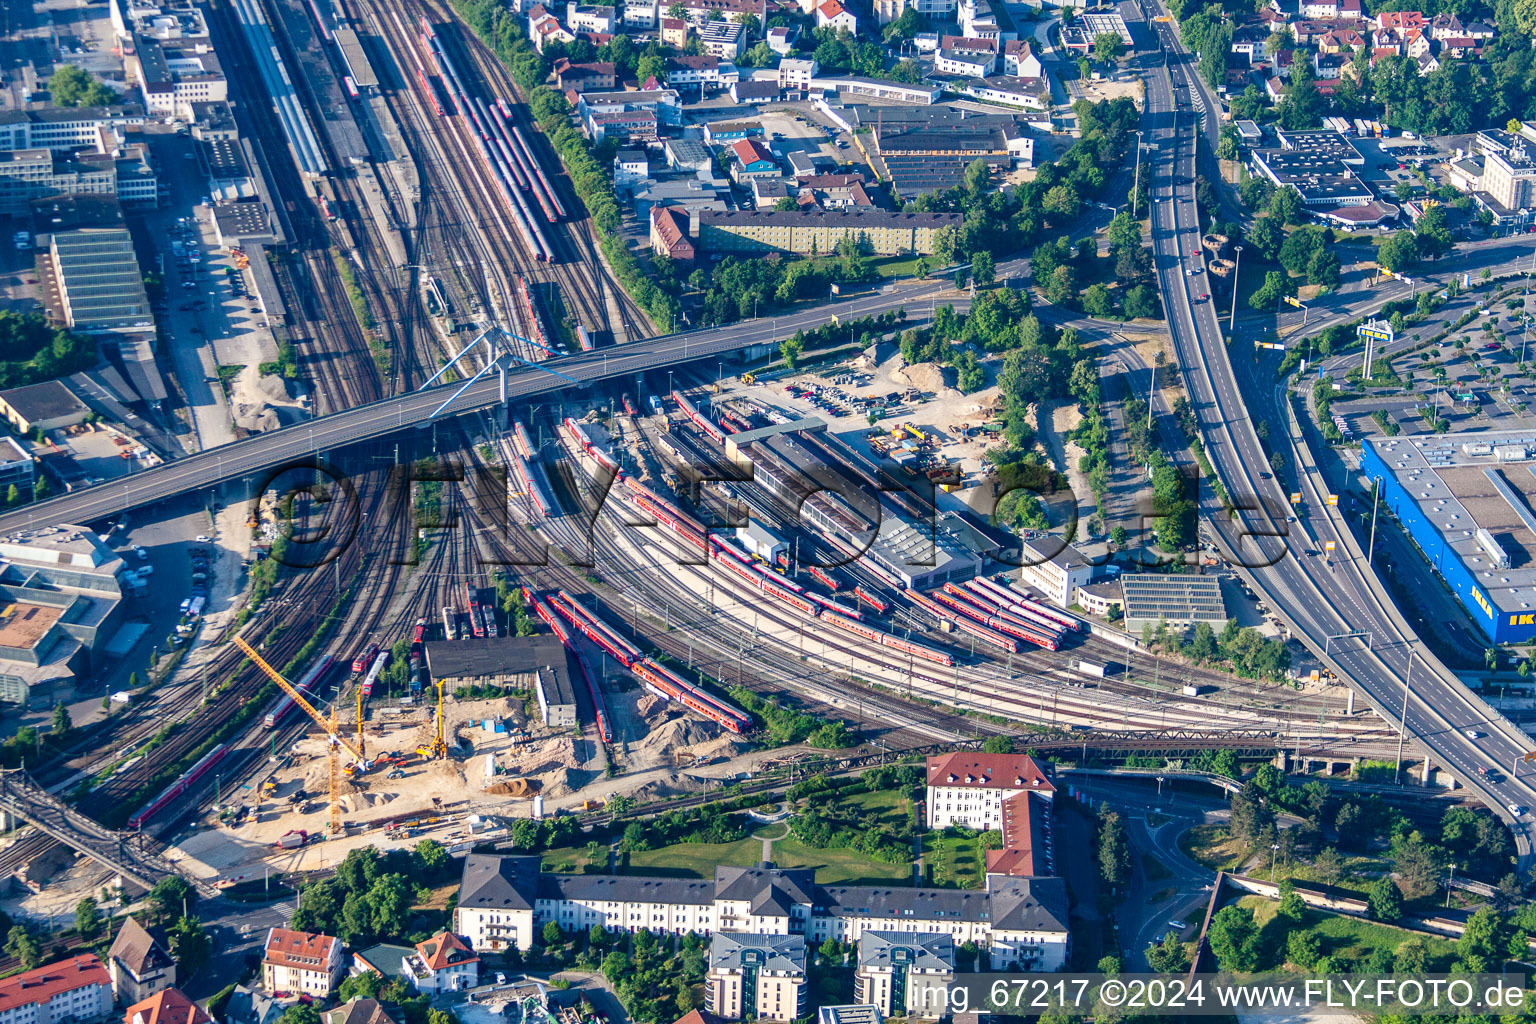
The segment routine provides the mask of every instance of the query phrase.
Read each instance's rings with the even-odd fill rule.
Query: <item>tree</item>
[[[171,930],[169,936],[170,952],[178,967],[178,981],[190,978],[206,963],[212,953],[212,941],[202,923],[194,916],[183,916]]]
[[[1462,935],[1456,942],[1458,957],[1465,960],[1469,955],[1480,957],[1487,962],[1502,958],[1506,926],[1500,915],[1492,907],[1482,906],[1467,921]]]
[[[1414,227],[1416,248],[1421,259],[1435,259],[1449,251],[1454,246],[1454,239],[1448,226],[1446,210],[1443,205],[1437,204],[1426,208]]]
[[[97,902],[94,898],[88,896],[81,899],[76,905],[75,918],[75,927],[81,938],[87,942],[92,941],[99,932],[102,926],[102,917]]]
[[[1094,57],[1102,63],[1108,63],[1119,60],[1125,53],[1126,48],[1123,40],[1117,32],[1098,33],[1093,40]]]
[[[1230,905],[1221,909],[1212,919],[1208,934],[1209,947],[1223,970],[1250,972],[1256,968],[1260,938],[1251,909],[1238,905]]]
[[[17,924],[10,927],[4,949],[7,954],[21,961],[26,968],[33,969],[41,964],[43,953],[41,945],[31,934],[24,925]]]
[[[1300,895],[1292,889],[1282,895],[1276,912],[1277,916],[1293,925],[1301,923],[1305,914],[1305,903]]]
[[[797,360],[803,351],[804,347],[804,332],[798,330],[795,334],[783,340],[780,346],[780,354],[784,361],[787,368],[795,370]]]
[[[298,1003],[285,1010],[279,1019],[278,1024],[321,1024],[322,1019],[318,1009],[313,1004]]]
[[[69,711],[63,703],[59,702],[54,705],[52,720],[52,732],[59,737],[67,734],[72,730],[72,719]]]
[[[1257,249],[1260,256],[1267,260],[1276,260],[1285,239],[1280,219],[1272,213],[1256,218],[1248,234],[1247,241]]]
[[[158,918],[169,919],[181,916],[185,908],[188,913],[196,903],[198,896],[195,890],[185,879],[175,875],[169,875],[159,881],[149,893],[150,902],[154,905]]]
[[[1305,273],[1313,257],[1324,250],[1325,244],[1321,231],[1309,228],[1299,228],[1287,237],[1281,247],[1279,255],[1280,264],[1290,273],[1299,275]]]
[[[1388,272],[1401,273],[1411,269],[1417,263],[1419,256],[1417,240],[1410,231],[1398,231],[1380,245],[1377,252],[1377,263]]]
[[[1119,813],[1112,811],[1103,811],[1099,819],[1098,858],[1100,875],[1106,885],[1114,889],[1121,887],[1129,878],[1130,866],[1130,854],[1129,843]]]
[[[79,67],[72,65],[63,65],[56,70],[49,79],[49,91],[56,105],[66,107],[110,105],[116,101],[117,94]]]
[[[1156,293],[1146,285],[1137,285],[1126,290],[1122,304],[1122,311],[1128,319],[1142,318],[1154,318],[1158,316]]]
[[[1107,287],[1101,283],[1095,283],[1085,290],[1082,296],[1082,306],[1084,311],[1090,315],[1100,317],[1107,317],[1113,313],[1113,301]]]
[[[1320,250],[1309,261],[1306,271],[1308,282],[1311,285],[1337,289],[1341,282],[1341,274],[1340,261],[1334,253]]]
[[[1426,841],[1417,830],[1393,844],[1393,865],[1405,893],[1409,899],[1421,898],[1435,892],[1439,884],[1441,851]]]
[[[551,920],[545,924],[542,930],[542,939],[545,946],[557,946],[565,941],[564,933],[557,922]]]
[[[984,250],[973,254],[971,265],[971,275],[972,281],[977,288],[988,288],[995,282],[995,267],[992,255]]]
[[[1265,282],[1261,287],[1253,292],[1249,299],[1250,309],[1263,310],[1274,308],[1283,296],[1291,294],[1294,288],[1287,274],[1282,271],[1268,271],[1265,276]]]
[[[1282,224],[1293,225],[1302,223],[1305,217],[1304,208],[1299,192],[1294,186],[1287,185],[1278,189],[1271,195],[1267,212]]]
[[[1403,895],[1396,883],[1389,876],[1383,876],[1374,880],[1367,889],[1367,898],[1369,913],[1373,919],[1386,922],[1393,922],[1400,918],[1403,912]]]
[[[414,894],[401,874],[391,873],[377,877],[368,890],[365,899],[369,912],[369,923],[374,934],[384,938],[396,938],[404,935],[408,923]]]
[[[1042,201],[1042,209],[1055,220],[1060,221],[1072,220],[1079,214],[1080,200],[1077,190],[1071,184],[1061,184],[1048,189]]]
[[[428,838],[420,841],[413,849],[414,859],[423,879],[435,879],[449,863],[448,851],[435,840]]]
[[[1145,952],[1145,956],[1149,966],[1154,972],[1168,974],[1181,974],[1188,970],[1190,963],[1187,947],[1175,932],[1169,931],[1163,937],[1160,943],[1149,944]]]
[[[1405,940],[1399,944],[1394,953],[1393,971],[1400,974],[1421,974],[1426,971],[1428,963],[1428,949],[1423,939],[1416,937]]]
[[[1288,935],[1286,943],[1286,958],[1289,963],[1305,971],[1311,971],[1321,957],[1321,939],[1315,932],[1295,930]]]
[[[984,752],[992,754],[1012,754],[1014,750],[1014,742],[1011,736],[1003,734],[988,737],[983,743],[982,748]]]

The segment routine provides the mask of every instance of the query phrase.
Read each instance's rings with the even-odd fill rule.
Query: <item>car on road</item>
[[[211,537],[207,535],[199,535],[195,538],[195,542],[201,544],[206,544],[211,542]]]
[[[134,549],[136,556],[142,560],[146,560],[149,558],[149,554],[147,550],[141,546],[136,546]]]
[[[1204,302],[1209,299],[1209,293],[1203,293],[1199,296],[1197,301]]]
[[[1188,923],[1184,919],[1175,918],[1168,921],[1169,926],[1175,929],[1182,930],[1188,927]]]
[[[1522,816],[1526,813],[1527,808],[1523,805],[1511,802],[1507,805],[1507,809],[1513,817],[1518,818]]]
[[[1481,739],[1485,735],[1481,731],[1474,728],[1470,728],[1465,730],[1464,729],[1464,734],[1468,739],[1473,740]]]

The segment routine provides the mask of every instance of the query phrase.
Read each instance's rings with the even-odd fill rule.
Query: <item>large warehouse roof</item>
[[[1446,435],[1423,435],[1366,439],[1364,465],[1367,471],[1383,471],[1392,478],[1383,493],[1391,508],[1467,606],[1474,619],[1488,629],[1498,620],[1536,616],[1536,431]],[[1447,572],[1446,554],[1454,556],[1472,589],[1464,589],[1455,572]]]

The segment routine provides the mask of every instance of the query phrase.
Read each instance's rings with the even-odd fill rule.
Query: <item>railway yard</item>
[[[1175,591],[1142,627],[1129,625],[1132,588],[1090,609],[1136,563],[1099,521],[1092,565],[1067,538],[992,520],[1000,474],[989,460],[1007,403],[1000,371],[980,372],[982,387],[949,385],[943,360],[908,364],[906,331],[971,308],[977,289],[915,275],[786,306],[848,331],[801,366],[779,346],[793,333],[741,306],[746,342],[672,332],[619,284],[613,236],[599,229],[518,75],[448,0],[238,0],[194,6],[229,87],[220,115],[145,117],[158,146],[211,169],[212,153],[249,176],[193,205],[149,281],[199,318],[209,273],[192,243],[223,249],[214,303],[239,299],[260,322],[259,343],[160,333],[171,396],[144,404],[157,465],[212,457],[216,483],[157,505],[133,506],[67,526],[28,521],[0,539],[0,555],[54,588],[98,586],[78,604],[131,639],[65,658],[81,678],[31,674],[0,774],[0,875],[18,880],[0,907],[39,931],[124,882],[133,897],[173,872],[224,911],[259,881],[329,876],[355,850],[411,850],[431,838],[453,856],[527,850],[526,821],[568,820],[612,841],[587,845],[583,869],[628,855],[625,823],[760,793],[775,824],[795,812],[795,783],[953,756],[1038,758],[1066,771],[1165,771],[1237,791],[1234,775],[1268,763],[1314,778],[1359,780],[1361,765],[1385,766],[1445,793],[1465,786],[1467,765],[1406,747],[1408,707],[1369,704],[1254,578],[1196,528],[1184,573],[1145,573]],[[1132,371],[1162,366],[1173,329],[1078,318],[1053,301],[1030,328],[1071,324],[1086,359]],[[1076,403],[1058,396],[1029,410],[1044,473],[1082,499],[1087,462]],[[225,444],[267,434],[293,442],[280,458],[232,469]],[[1215,648],[1241,642],[1284,652],[1276,667],[1240,672]],[[24,593],[0,612],[0,628],[23,634],[50,605]],[[314,423],[362,409],[387,419],[335,437],[316,440]],[[849,188],[815,161],[826,127],[793,115],[817,141],[802,157],[821,190]],[[1144,411],[1169,440],[1184,422],[1154,386]],[[503,403],[448,409],[471,386],[501,379]],[[443,404],[407,423],[399,401],[432,386]],[[507,399],[512,372],[559,381],[558,387]],[[791,828],[737,837],[765,858]],[[607,368],[674,339],[680,356]],[[977,846],[978,877],[991,895],[994,847]],[[916,887],[923,885],[923,844],[904,837]],[[1012,864],[1031,856],[998,811]],[[936,832],[935,814],[901,804],[894,813]],[[704,309],[708,273],[677,288]],[[38,564],[91,566],[60,584]],[[239,410],[209,429],[212,394]],[[1240,630],[1221,593],[1247,594]],[[555,76],[614,72],[566,60]],[[1436,733],[1477,741],[1486,734],[1460,723]],[[670,214],[662,214],[648,244],[660,254]],[[753,210],[795,200],[764,188]],[[1205,655],[1169,635],[1212,641]],[[1173,461],[1205,460],[1198,443]],[[750,131],[723,119],[707,132]],[[682,277],[658,255],[650,269]]]

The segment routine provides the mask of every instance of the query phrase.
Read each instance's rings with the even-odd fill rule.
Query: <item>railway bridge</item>
[[[160,880],[174,874],[183,875],[205,898],[217,895],[216,890],[205,881],[188,876],[151,849],[146,836],[110,830],[72,808],[34,782],[22,769],[0,771],[0,809],[13,818],[27,822],[48,835],[115,872],[123,879],[147,891]]]

